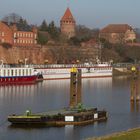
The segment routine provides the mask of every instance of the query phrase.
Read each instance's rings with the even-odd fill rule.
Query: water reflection
[[[137,78],[133,77],[131,77],[131,83],[130,81],[131,87],[130,85],[131,89],[131,94],[130,98],[131,104],[130,102],[131,108],[131,112],[139,112],[140,108],[140,80],[137,76]]]
[[[0,89],[0,98],[2,99],[11,97],[11,95],[15,97],[13,98],[24,98],[26,96],[33,96],[32,92],[33,93],[35,93],[35,89],[36,90],[38,86],[36,85],[13,85],[11,86],[1,86]]]
[[[140,102],[139,101],[135,102],[131,101],[130,106],[132,114],[134,112],[139,112],[140,110]]]

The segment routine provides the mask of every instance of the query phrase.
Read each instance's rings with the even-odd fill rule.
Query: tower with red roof
[[[63,16],[60,21],[60,23],[61,33],[62,33],[68,37],[69,38],[73,37],[74,35],[75,37],[75,30],[76,22],[69,8],[67,8]]]

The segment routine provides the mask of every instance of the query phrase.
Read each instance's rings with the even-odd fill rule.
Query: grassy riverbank
[[[129,131],[117,133],[110,135],[102,137],[94,138],[90,138],[86,140],[140,140],[140,128],[136,128],[138,129],[127,130]]]

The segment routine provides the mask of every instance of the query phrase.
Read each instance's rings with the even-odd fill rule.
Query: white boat
[[[112,67],[111,65],[107,63],[103,63],[93,64],[86,63],[84,64],[61,64],[45,65],[41,65],[35,66],[35,70],[36,68],[37,72],[42,73],[44,80],[48,80],[63,79],[69,79],[70,77],[70,72],[72,68],[74,68],[81,69],[82,71],[82,78],[88,78],[105,77],[111,77],[112,75]]]
[[[21,67],[11,67],[8,65],[3,65],[3,62],[0,66],[0,85],[15,84],[29,84],[34,83],[41,80],[41,78],[39,77],[41,77],[40,73],[37,72],[34,68],[25,66],[25,65]]]
[[[34,69],[32,68],[19,68],[15,67],[17,68],[0,68],[0,85],[11,84],[24,84],[35,83],[37,79],[37,75],[34,73]]]

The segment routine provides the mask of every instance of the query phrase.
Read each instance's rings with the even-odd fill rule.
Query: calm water
[[[66,107],[69,105],[69,80],[53,81],[46,81],[39,83],[35,85],[5,86],[0,86],[0,140],[61,140],[79,140],[84,139],[90,137],[103,135],[124,130],[131,128],[140,126],[140,110],[139,112],[140,104],[135,105],[131,105],[130,100],[130,78],[124,77],[115,77],[113,78],[89,79],[85,79],[81,82],[83,82],[82,92],[83,96],[82,100],[85,106],[92,107],[98,107],[98,109],[107,109],[109,118],[107,122],[97,123],[90,125],[79,127],[81,126],[72,127],[74,126],[69,126],[57,128],[53,127],[47,128],[14,128],[10,127],[10,123],[6,120],[8,115],[13,113],[18,114],[23,114],[26,109],[31,109],[35,113],[58,109]]]

